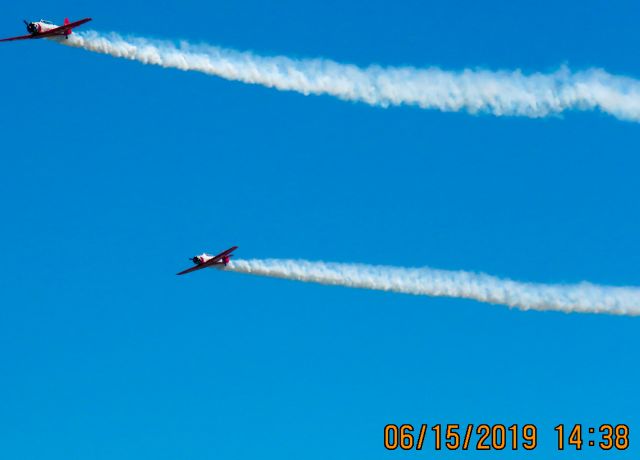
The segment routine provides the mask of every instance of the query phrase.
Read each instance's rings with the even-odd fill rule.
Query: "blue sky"
[[[280,257],[475,270],[526,281],[637,285],[640,259],[638,200],[638,125],[596,113],[572,113],[540,120],[449,114],[406,107],[385,109],[228,82],[210,76],[151,67],[43,42],[3,44],[0,193],[0,306],[0,443],[4,458],[49,459],[227,458],[232,459],[362,459],[429,456],[432,452],[386,452],[381,433],[387,423],[538,423],[541,447],[530,453],[489,453],[482,457],[545,459],[555,455],[553,427],[559,423],[626,423],[640,430],[637,359],[639,323],[635,318],[521,311],[460,300],[404,296],[211,272],[175,277],[193,254],[239,245],[241,258]],[[639,78],[638,2],[558,2],[456,1],[195,2],[35,2],[4,6],[0,28],[8,36],[23,32],[22,19],[94,17],[91,29],[188,40],[293,57],[325,57],[349,63],[552,71],[565,63],[576,69],[597,67]],[[634,444],[624,455],[585,449],[578,458],[635,458],[638,451]],[[483,452],[442,453],[445,458],[479,458]]]

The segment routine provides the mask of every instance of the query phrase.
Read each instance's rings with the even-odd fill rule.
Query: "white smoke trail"
[[[493,304],[499,304],[526,310],[552,310],[568,312],[601,313],[636,316],[640,314],[640,288],[599,286],[584,282],[572,285],[554,285],[517,282],[488,275],[461,271],[450,271],[425,268],[404,268],[355,264],[346,264],[288,260],[268,259],[264,260],[237,260],[230,263],[224,270],[234,272],[323,284],[394,292],[418,295],[465,298]]]
[[[227,79],[306,94],[331,95],[344,100],[363,102],[374,106],[415,105],[425,109],[435,109],[454,112],[464,110],[471,113],[490,113],[495,115],[542,117],[568,110],[600,110],[621,119],[640,122],[640,80],[612,75],[601,69],[591,69],[574,73],[565,67],[553,73],[524,75],[521,71],[493,71],[479,70],[447,71],[436,68],[418,69],[410,67],[387,68],[376,66],[364,68],[323,59],[292,59],[284,56],[266,57],[219,47],[202,45],[193,46],[186,42],[173,43],[90,31],[77,33],[61,43],[95,52],[155,65],[189,71],[197,71]]]

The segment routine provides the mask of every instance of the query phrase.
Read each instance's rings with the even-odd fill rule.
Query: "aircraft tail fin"
[[[71,33],[72,35],[72,29],[69,29],[64,32],[64,33],[67,38]],[[67,18],[64,19],[64,24],[65,26],[69,24],[70,24],[70,20]]]

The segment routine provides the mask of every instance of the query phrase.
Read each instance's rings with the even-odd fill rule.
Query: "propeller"
[[[33,24],[33,23],[28,22],[25,18],[23,21],[25,24],[28,32],[31,33],[35,33],[36,29],[36,28]]]

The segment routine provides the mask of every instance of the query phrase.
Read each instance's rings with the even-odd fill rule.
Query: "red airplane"
[[[206,253],[189,259],[195,264],[195,266],[180,272],[176,275],[182,275],[205,268],[216,266],[226,266],[230,262],[230,258],[233,257],[233,252],[239,247],[234,246],[215,256],[208,255]]]
[[[35,22],[31,22],[23,21],[27,27],[28,35],[21,36],[4,39],[1,39],[0,42],[31,39],[49,38],[52,39],[63,38],[68,39],[73,29],[86,23],[92,20],[91,18],[87,18],[71,23],[68,18],[65,18],[63,27],[56,25],[46,20],[42,20]]]

